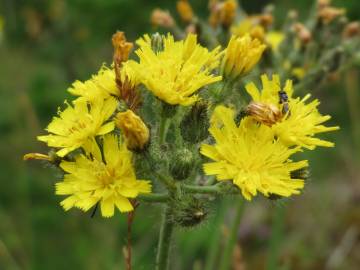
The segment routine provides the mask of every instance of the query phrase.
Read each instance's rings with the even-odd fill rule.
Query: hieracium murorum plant
[[[360,46],[360,25],[356,22],[349,22],[344,9],[332,6],[330,1],[320,0],[315,3],[305,21],[300,22],[296,10],[289,11],[281,27],[275,27],[274,6],[266,6],[261,14],[248,15],[235,0],[209,0],[209,17],[207,21],[198,17],[187,0],[179,0],[176,4],[180,22],[176,21],[168,11],[156,9],[151,16],[151,22],[158,32],[141,35],[134,43],[127,40],[124,32],[117,31],[112,38],[113,62],[100,65],[100,70],[86,81],[75,81],[67,91],[74,97],[64,102],[45,130],[37,139],[49,146],[49,153],[27,153],[23,159],[40,159],[52,164],[62,171],[62,178],[55,186],[55,194],[62,198],[60,204],[67,211],[83,211],[109,218],[120,212],[137,222],[135,212],[138,207],[163,207],[163,219],[160,229],[155,267],[160,270],[169,269],[170,245],[173,231],[180,227],[190,228],[205,221],[208,216],[208,202],[216,197],[223,198],[231,193],[234,207],[240,211],[244,203],[248,204],[259,195],[275,201],[301,194],[309,174],[309,163],[300,152],[315,151],[317,147],[335,147],[332,142],[321,138],[322,133],[338,130],[338,125],[326,123],[332,118],[319,112],[319,100],[310,95],[319,85],[334,79],[333,73],[340,72],[351,64],[351,56]],[[214,265],[213,269],[229,269],[229,258],[233,245],[230,241],[218,266]],[[127,245],[127,269],[131,269],[131,245]]]

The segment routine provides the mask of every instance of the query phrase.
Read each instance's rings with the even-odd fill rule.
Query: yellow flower
[[[272,131],[270,127],[263,125],[259,125],[248,117],[243,118],[238,127],[234,121],[234,111],[223,106],[219,106],[215,109],[211,126],[209,130],[216,141],[215,145],[202,144],[201,149],[201,153],[211,159],[214,162],[204,163],[204,170],[207,175],[216,175],[218,181],[230,180],[239,187],[244,197],[249,200],[259,192],[263,193],[267,197],[273,194],[288,197],[294,194],[299,194],[304,185],[303,179],[291,179],[290,173],[304,167],[308,166],[307,160],[296,162],[289,160],[290,156],[300,150],[299,147],[291,149],[288,148],[278,140],[274,140]]]
[[[271,49],[275,52],[277,52],[280,45],[283,41],[285,37],[283,33],[278,31],[272,31],[268,33],[267,33],[265,38],[266,42],[270,45]]]
[[[91,105],[90,110],[87,103],[83,102],[78,102],[74,104],[74,107],[67,103],[67,107],[63,112],[58,111],[59,117],[54,117],[52,121],[48,126],[46,130],[52,134],[36,137],[41,141],[46,142],[49,147],[62,148],[55,153],[59,156],[63,157],[70,152],[84,145],[91,138],[98,135],[103,135],[112,131],[115,127],[114,122],[104,123],[108,120],[115,110],[118,102],[113,98],[110,98],[104,101],[101,99]]]
[[[293,98],[293,89],[291,80],[287,80],[284,88],[282,91],[280,84],[280,77],[274,74],[271,81],[266,75],[262,75],[261,77],[263,88],[261,92],[253,83],[246,84],[246,89],[247,91],[255,102],[260,102],[277,107],[284,112],[284,116],[277,122],[272,125],[271,129],[276,137],[287,146],[292,146],[297,145],[309,149],[313,149],[317,146],[334,147],[333,143],[312,137],[316,134],[320,133],[337,130],[339,126],[327,127],[321,124],[332,118],[328,115],[324,116],[320,114],[317,108],[320,102],[316,99],[309,103],[304,103],[312,96],[308,94],[303,98]],[[280,95],[287,95],[288,101],[284,103],[280,103]],[[289,107],[284,110],[284,106]]]
[[[116,115],[115,122],[117,127],[120,128],[126,139],[126,143],[129,149],[134,150],[142,150],[148,142],[150,134],[149,130],[140,117],[136,115],[132,110],[128,110],[125,112],[120,112]]]
[[[120,97],[120,91],[116,83],[116,79],[115,72],[113,68],[109,68],[104,65],[97,74],[92,76],[92,78],[84,82],[79,81],[75,81],[72,85],[68,90],[72,95],[80,97],[74,101],[74,103],[86,101],[92,103],[96,102],[100,99],[106,99],[111,96],[115,96]],[[122,64],[122,68],[120,72],[120,79],[122,83],[125,83],[132,87],[134,87],[138,84],[138,80],[133,70],[131,70],[131,66],[127,65],[127,61]]]
[[[220,46],[210,52],[205,48],[197,44],[197,36],[190,33],[184,41],[175,41],[172,35],[168,34],[168,36],[163,38],[164,51],[154,52],[151,47],[150,37],[146,35],[143,39],[138,39],[137,44],[141,47],[136,51],[141,63],[131,62],[131,68],[136,71],[141,82],[157,97],[167,103],[174,105],[178,104],[186,106],[195,103],[199,98],[194,93],[202,87],[220,80],[223,77],[211,75],[211,71],[219,65],[219,58],[221,57]]]
[[[252,39],[248,34],[240,38],[232,36],[226,49],[224,58],[223,58],[221,66],[221,72],[224,77],[228,77],[233,79],[243,75],[249,72],[257,63],[260,59],[264,50],[265,50],[266,46],[256,39]]]
[[[122,212],[128,212],[133,210],[133,206],[129,199],[135,198],[141,193],[151,193],[151,185],[148,181],[136,179],[135,172],[132,163],[132,155],[124,143],[119,142],[117,136],[113,135],[105,135],[103,141],[103,150],[104,156],[102,158],[100,149],[94,139],[90,141],[84,146],[86,155],[78,155],[74,162],[62,161],[60,167],[66,172],[63,181],[56,184],[56,194],[69,196],[60,203],[66,211],[74,207],[79,208],[85,212],[98,203],[100,204],[101,213],[103,217],[110,217],[114,215],[114,210],[115,206]]]

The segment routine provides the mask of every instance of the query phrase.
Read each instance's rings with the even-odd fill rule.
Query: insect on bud
[[[270,126],[281,120],[283,116],[282,112],[278,109],[278,107],[272,104],[268,104],[260,102],[253,102],[253,101],[247,106],[246,111],[247,115],[249,115],[255,120],[268,126]]]
[[[208,104],[203,101],[199,101],[193,105],[190,111],[183,119],[180,125],[181,133],[183,139],[194,144],[202,141],[208,137],[209,120],[207,112],[208,110]]]
[[[185,148],[182,149],[178,150],[174,153],[174,154],[171,159],[170,166],[170,172],[172,176],[173,176],[175,180],[181,180],[179,181],[186,179],[190,174],[193,168],[194,161],[194,157],[193,153],[189,150]]]
[[[129,110],[124,112],[120,112],[116,115],[115,122],[116,126],[122,131],[126,140],[128,149],[138,151],[143,150],[149,141],[150,134],[149,130],[145,124],[140,117],[136,115],[133,111]]]

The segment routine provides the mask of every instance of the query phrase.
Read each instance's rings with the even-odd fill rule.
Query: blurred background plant
[[[126,217],[118,214],[112,219],[103,219],[73,211],[65,214],[58,204],[60,199],[50,192],[55,181],[52,171],[43,169],[39,163],[22,163],[21,156],[27,152],[37,152],[45,146],[33,140],[46,125],[67,94],[66,90],[75,79],[85,80],[99,68],[103,62],[110,63],[112,58],[111,36],[117,29],[125,31],[130,41],[144,33],[162,31],[150,24],[151,11],[158,7],[169,12],[178,22],[183,21],[173,32],[180,34],[180,27],[190,23],[187,17],[178,18],[175,1],[118,0],[28,1],[1,0],[0,5],[0,83],[0,137],[1,177],[0,188],[0,269],[120,269],[124,266],[122,251],[126,237]],[[243,221],[239,228],[237,242],[231,261],[234,269],[334,269],[357,269],[360,264],[360,177],[358,172],[360,144],[359,54],[354,52],[345,59],[353,64],[324,78],[322,70],[311,69],[303,57],[299,59],[296,47],[289,50],[289,42],[279,47],[278,57],[271,60],[281,64],[288,76],[301,77],[307,89],[313,89],[312,95],[321,99],[320,111],[333,116],[332,124],[341,125],[341,130],[328,136],[337,144],[336,149],[320,149],[306,154],[312,166],[311,179],[304,194],[285,203],[275,203],[259,198],[244,209]],[[219,206],[210,214],[206,223],[193,230],[184,230],[176,232],[177,244],[173,249],[174,255],[172,265],[178,269],[213,269],[217,251],[221,249],[230,232],[230,225],[235,213],[225,211]],[[316,26],[312,22],[294,27],[286,20],[307,18],[314,1],[265,1],[256,0],[240,3],[249,14],[265,12],[273,13],[274,29],[279,29],[283,25],[306,41],[307,35],[306,30]],[[158,208],[151,212],[141,206],[137,215],[146,215],[146,219],[137,220],[134,224],[134,269],[153,269],[158,227]],[[345,8],[350,21],[360,20],[360,2],[356,0],[340,1],[332,1],[334,6]],[[346,45],[326,37],[313,37],[327,41],[317,51],[328,68],[332,68],[334,58],[323,53],[327,46]],[[205,19],[210,15],[206,8],[208,1],[189,1],[197,16]],[[276,262],[267,261],[270,251],[275,253]],[[313,77],[328,81],[322,87],[319,81],[312,82]],[[333,29],[327,25],[328,30],[338,34],[341,29]],[[324,16],[325,20],[336,11],[329,11]],[[234,198],[226,198],[229,204]],[[265,5],[274,3],[274,8]],[[297,14],[288,11],[297,10]]]

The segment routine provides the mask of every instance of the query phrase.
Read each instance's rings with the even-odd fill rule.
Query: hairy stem
[[[220,264],[220,270],[229,270],[230,263],[232,256],[234,247],[236,243],[237,239],[237,235],[243,211],[244,206],[243,202],[238,202],[236,206],[235,213],[235,215],[227,243],[226,243],[222,258]]]
[[[161,225],[158,246],[156,260],[156,270],[166,270],[168,269],[169,261],[169,253],[172,233],[173,231],[173,224],[170,218],[171,210],[172,209],[168,206],[167,206],[164,211],[163,220]]]
[[[139,201],[153,203],[163,203],[168,201],[169,197],[169,195],[165,193],[152,193],[148,194],[140,194],[137,198]]]
[[[165,143],[167,132],[169,124],[169,118],[163,116],[161,119],[160,125],[159,128],[159,144],[161,145]]]

